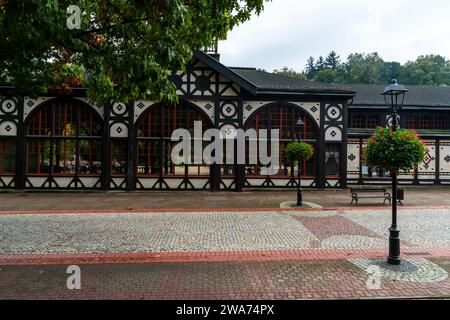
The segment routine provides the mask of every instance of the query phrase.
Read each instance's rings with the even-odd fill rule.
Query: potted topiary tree
[[[301,207],[303,205],[302,200],[301,177],[301,163],[304,161],[308,161],[313,155],[314,151],[313,147],[309,144],[297,141],[293,141],[287,145],[287,159],[289,164],[294,168],[295,165],[298,165],[298,173],[297,196],[297,207]]]

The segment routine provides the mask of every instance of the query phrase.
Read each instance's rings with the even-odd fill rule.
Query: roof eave
[[[209,55],[201,51],[196,51],[193,56],[198,59],[225,77],[234,82],[255,96],[257,93],[257,86],[248,80],[238,74],[215,59]]]
[[[307,95],[312,96],[310,95],[317,96],[336,96],[352,98],[356,96],[356,92],[352,91],[344,91],[322,90],[273,90],[259,89],[257,91],[257,95],[294,95],[303,96]]]

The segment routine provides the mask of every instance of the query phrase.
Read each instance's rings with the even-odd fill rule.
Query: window
[[[435,118],[434,128],[437,130],[449,130],[449,125],[448,116],[441,114],[437,114],[435,117]]]
[[[145,116],[138,121],[137,126],[137,176],[209,176],[210,172],[209,166],[204,164],[198,165],[184,163],[183,159],[179,159],[178,164],[173,163],[171,157],[172,148],[179,142],[172,142],[171,139],[172,132],[177,129],[186,129],[191,132],[191,137],[194,138],[194,121],[202,121],[202,133],[211,127],[211,121],[202,112],[197,110],[195,107],[183,102],[177,105],[167,106],[161,104],[152,107]],[[192,139],[192,152],[194,152],[194,139]],[[207,144],[202,142],[204,147]]]
[[[409,129],[418,129],[418,117],[416,116],[406,116],[405,125],[406,128]]]
[[[111,141],[111,166],[110,171],[112,176],[125,176],[127,171],[128,155],[128,141],[125,139],[116,139]]]
[[[317,128],[315,122],[305,113],[300,109],[293,106],[289,105],[287,106],[280,106],[265,108],[257,113],[247,122],[246,129],[253,128],[259,134],[259,129],[279,129],[280,141],[279,167],[275,168],[278,172],[278,177],[286,177],[297,176],[299,168],[290,165],[287,160],[287,147],[288,143],[297,139],[304,142],[310,143],[314,148],[314,154],[313,158],[300,164],[300,169],[303,177],[314,177],[316,174],[316,154]],[[245,170],[247,176],[261,176],[261,164],[256,165],[248,163],[248,158],[249,152],[258,153],[258,147],[254,150],[250,150],[249,143],[246,147],[247,164]]]
[[[78,102],[66,101],[68,102],[54,101],[38,109],[28,121],[26,128],[26,173],[33,175],[55,175],[72,176],[93,175],[97,176],[101,174],[102,119],[87,106]]]
[[[16,156],[16,145],[15,140],[11,139],[12,140],[7,140],[1,137],[0,142],[0,174],[14,174],[15,172]]]
[[[369,129],[373,129],[381,126],[380,115],[374,114],[370,115],[368,115],[367,120],[367,128]]]
[[[429,130],[433,129],[433,118],[430,116],[421,116],[419,121],[419,125],[418,129]]]
[[[352,128],[366,128],[366,119],[364,114],[357,114],[352,116],[351,125]]]
[[[340,176],[340,144],[333,143],[335,144],[327,144],[326,146],[325,159],[325,175],[328,176]]]

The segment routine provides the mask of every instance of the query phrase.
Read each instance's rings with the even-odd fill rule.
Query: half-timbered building
[[[227,67],[221,63],[218,55],[197,52],[185,72],[172,77],[179,96],[179,103],[170,105],[143,100],[105,104],[91,103],[85,96],[85,89],[74,89],[71,95],[48,96],[36,98],[15,96],[13,88],[5,85],[0,88],[0,189],[119,190],[225,190],[240,191],[244,189],[291,188],[296,186],[298,168],[289,165],[285,159],[285,146],[296,138],[314,145],[314,157],[300,166],[303,186],[317,188],[342,188],[350,184],[389,183],[389,178],[385,172],[364,166],[364,152],[365,142],[375,127],[388,125],[389,119],[382,95],[383,86],[369,85],[336,86],[281,76],[250,68]],[[279,166],[275,175],[264,176],[258,164],[213,165],[195,164],[178,165],[172,162],[171,151],[176,142],[171,141],[172,132],[178,128],[193,129],[194,121],[202,121],[203,129],[219,128],[225,136],[232,135],[235,129],[280,129]],[[402,182],[410,184],[450,184],[450,89],[438,87],[411,87],[400,120],[402,127],[418,129],[430,147],[424,163],[412,173],[402,175]]]

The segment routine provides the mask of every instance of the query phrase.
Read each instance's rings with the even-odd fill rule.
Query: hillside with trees
[[[297,72],[286,67],[279,71],[275,69],[274,73],[295,77],[305,77],[310,80],[336,84],[350,84],[354,83],[371,84],[384,84],[389,83],[393,78],[397,79],[400,83],[408,85],[423,85],[446,86],[450,86],[450,61],[442,56],[432,54],[418,57],[415,61],[409,61],[403,64],[396,62],[392,62],[384,61],[380,55],[376,52],[367,54],[361,53],[351,53],[344,62],[341,58],[334,50],[325,57],[321,56],[317,58],[311,57],[307,60],[306,66],[303,72]]]

